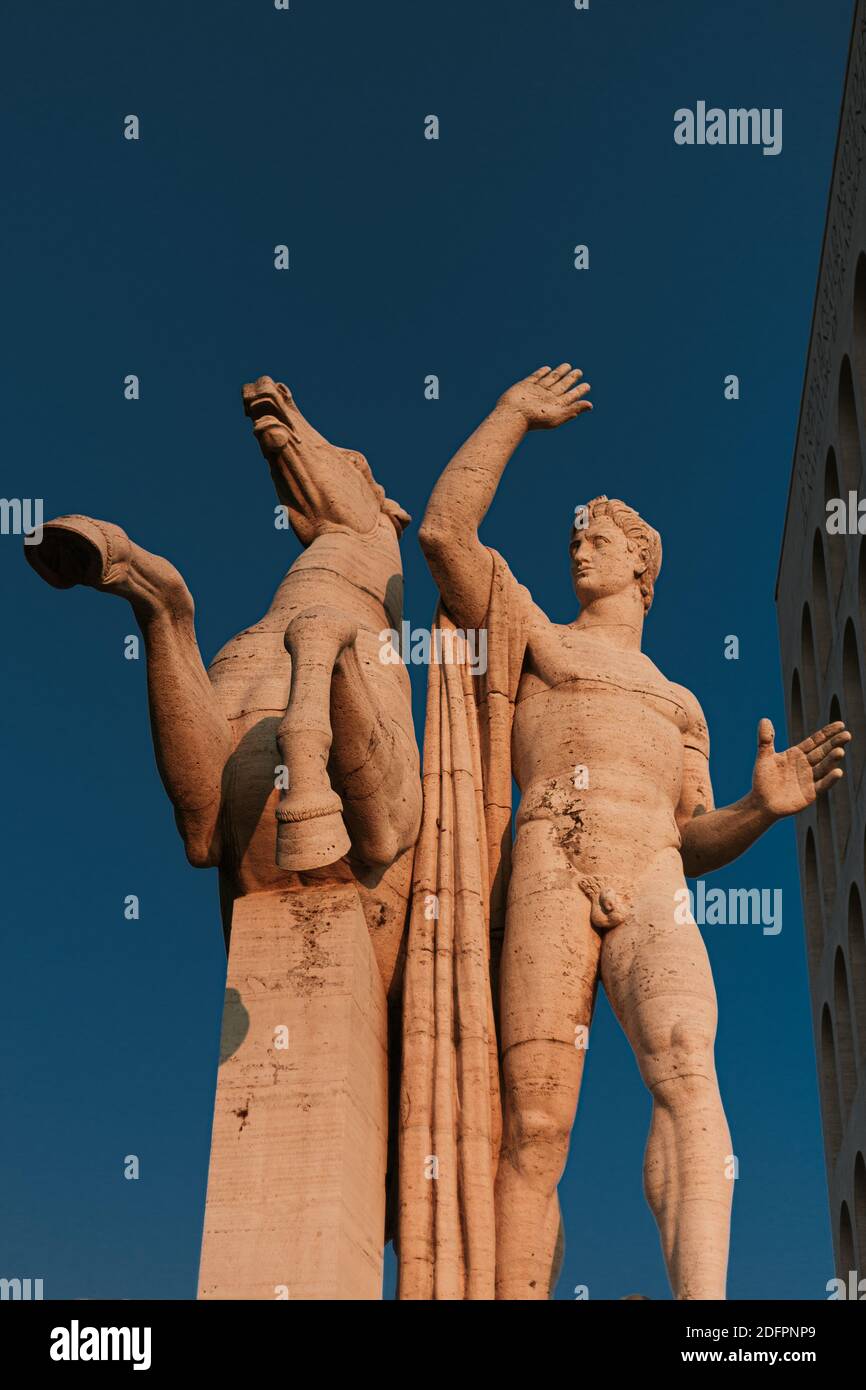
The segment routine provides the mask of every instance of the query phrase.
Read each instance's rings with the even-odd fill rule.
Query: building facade
[[[866,500],[858,517],[858,502],[866,497],[866,20],[866,0],[856,3],[784,530],[776,596],[790,742],[833,720],[844,718],[854,737],[847,754],[845,780],[797,819],[797,838],[830,1205],[837,1275],[847,1281],[851,1270],[866,1278],[866,940],[864,936],[866,853],[866,539]]]

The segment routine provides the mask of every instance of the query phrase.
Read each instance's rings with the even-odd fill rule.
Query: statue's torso
[[[680,842],[675,815],[682,787],[683,737],[693,720],[696,703],[690,693],[667,680],[647,657],[638,652],[619,650],[576,629],[553,624],[536,608],[533,615],[512,732],[513,771],[522,795],[517,829],[531,822],[549,820],[557,829],[557,840],[575,866],[589,873],[628,862],[635,871],[658,851],[678,848]]]

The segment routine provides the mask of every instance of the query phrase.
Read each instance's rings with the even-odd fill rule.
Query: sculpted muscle
[[[634,1051],[639,1070],[653,1097],[653,1116],[644,1169],[645,1194],[656,1219],[674,1296],[681,1299],[724,1298],[732,1185],[726,1163],[732,1149],[714,1070],[716,999],[706,951],[694,921],[674,911],[683,902],[686,875],[704,874],[740,855],[777,817],[802,809],[838,779],[848,732],[837,722],[784,753],[776,754],[770,721],[761,721],[752,788],[738,803],[716,810],[711,787],[707,723],[695,695],[665,677],[641,650],[643,627],[661,565],[660,536],[628,505],[602,496],[577,511],[569,549],[579,614],[571,625],[553,624],[508,574],[515,612],[527,629],[511,724],[511,767],[521,793],[504,932],[499,1006],[504,1103],[502,1150],[496,1176],[496,1290],[501,1299],[546,1299],[554,1279],[558,1221],[556,1187],[564,1168],[581,1082],[584,1052],[574,1039],[588,1032],[599,978]],[[549,427],[589,407],[568,363],[550,373],[545,368],[510,390],[452,461],[435,488],[422,529],[422,542],[450,614],[465,625],[483,621],[491,570],[476,533],[513,449],[527,427]]]

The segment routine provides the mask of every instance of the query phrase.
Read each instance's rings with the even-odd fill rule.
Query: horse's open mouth
[[[254,398],[246,407],[246,412],[254,424],[254,432],[258,433],[260,430],[280,426],[286,427],[286,422],[281,406],[275,397],[266,394]]]

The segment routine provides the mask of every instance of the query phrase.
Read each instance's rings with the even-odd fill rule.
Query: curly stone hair
[[[648,612],[653,600],[654,584],[660,571],[662,558],[662,545],[659,533],[646,523],[634,509],[618,499],[608,499],[606,495],[600,495],[584,506],[590,522],[598,517],[607,517],[622,530],[627,539],[629,549],[636,552],[646,567],[639,577],[640,590],[644,601],[644,611]],[[582,529],[572,524],[569,545],[570,554],[575,536]]]

